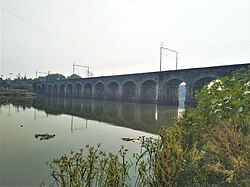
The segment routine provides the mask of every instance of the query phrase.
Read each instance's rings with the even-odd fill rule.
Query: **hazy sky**
[[[250,0],[121,0],[1,0],[1,73],[4,78],[9,77],[9,72],[13,73],[12,78],[19,74],[34,78],[36,70],[43,72],[61,73],[67,76],[72,74],[72,62],[83,65],[88,66],[95,76],[155,71],[159,71],[159,55],[160,43],[164,41],[164,47],[179,51],[178,65],[179,69],[232,64],[245,63],[250,63]],[[175,54],[164,51],[162,70],[175,69]],[[75,71],[81,76],[85,76],[83,67]]]

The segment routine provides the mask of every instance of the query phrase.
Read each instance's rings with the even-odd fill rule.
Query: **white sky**
[[[61,73],[68,76],[72,73],[72,62],[90,67],[95,76],[100,76],[141,72],[159,71],[159,55],[160,43],[164,41],[164,47],[179,51],[178,69],[245,63],[250,63],[250,0],[121,0],[1,0],[1,75],[5,78],[9,77],[9,72],[13,73],[12,78],[19,74],[34,78],[36,70],[43,72]],[[162,70],[168,70],[175,69],[175,55],[164,50]],[[77,69],[76,73],[85,77],[84,69]]]

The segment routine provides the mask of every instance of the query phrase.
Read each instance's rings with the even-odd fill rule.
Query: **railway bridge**
[[[34,83],[33,86],[35,91],[39,93],[59,97],[69,97],[93,99],[119,101],[149,103],[154,103],[168,105],[178,105],[179,101],[179,85],[184,82],[186,85],[185,105],[191,105],[195,103],[194,94],[195,96],[195,90],[199,90],[207,83],[215,79],[231,74],[238,69],[243,68],[248,68],[249,64],[242,64],[219,66],[200,68],[186,69],[167,71],[150,72],[146,73],[129,74],[110,76],[97,77],[74,79],[68,79],[56,81],[52,81],[48,80]]]

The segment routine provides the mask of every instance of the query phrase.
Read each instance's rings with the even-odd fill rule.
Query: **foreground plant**
[[[47,186],[49,182],[49,184],[53,186],[129,186],[129,178],[128,171],[131,166],[130,162],[125,160],[126,154],[128,150],[122,146],[117,155],[110,153],[107,155],[104,151],[100,150],[101,144],[98,144],[97,147],[87,145],[88,155],[84,154],[83,149],[78,152],[71,152],[69,156],[64,155],[57,159],[55,159],[50,163],[45,164],[49,165],[52,172],[49,177],[42,182],[41,186]]]

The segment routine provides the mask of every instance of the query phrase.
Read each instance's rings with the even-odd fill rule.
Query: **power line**
[[[181,56],[186,56],[184,57],[189,56],[206,56],[210,55],[208,56],[217,55],[222,55],[226,53],[226,51],[222,52],[223,51],[200,51],[202,52],[187,53],[182,53]],[[240,52],[242,52],[244,50],[250,50],[250,47],[249,49],[243,48],[239,48],[241,49],[232,49],[232,51],[230,51],[230,54],[234,54]]]
[[[117,62],[119,63],[110,64],[104,65],[106,64],[99,66],[95,66],[98,67],[107,67],[120,66],[134,64],[130,62],[136,62],[138,61],[151,59],[154,58],[152,59],[156,58],[160,58],[159,57],[155,55],[156,56],[146,56],[133,59],[123,61]],[[131,63],[126,63],[129,62]]]
[[[133,61],[140,60],[146,58],[151,58],[153,56],[158,56],[158,53],[153,53],[151,54],[146,56],[138,57],[131,59],[121,61],[118,63],[121,63]],[[124,57],[123,56],[123,58],[124,58]],[[114,61],[114,60],[113,59],[113,61]]]
[[[82,52],[89,55],[94,57],[102,61],[106,62],[107,61],[102,58],[90,52],[83,49],[82,49],[76,45],[66,40],[61,38],[54,34],[33,23],[18,15],[1,6],[0,7],[1,9],[15,17],[23,21],[39,30],[62,42]]]
[[[93,68],[108,68],[117,67],[121,67],[129,65],[145,64],[146,63],[152,62],[152,60],[155,61],[157,61],[155,60],[160,58],[158,57],[150,57],[152,58],[145,59],[141,59],[139,60],[139,59],[135,61],[131,61],[130,63],[122,63],[112,64],[104,66],[97,66]],[[137,62],[139,61],[143,61],[144,62]]]
[[[125,64],[121,65],[119,64],[111,66],[105,66],[99,67],[101,66],[95,67],[93,68],[98,69],[103,69],[106,68],[104,69],[109,68],[117,68],[126,66],[130,65],[130,67],[133,66],[138,66],[138,64],[145,64],[155,62],[159,63],[157,62],[159,62],[159,58],[154,58],[156,59],[153,59],[146,61],[134,63]]]
[[[239,42],[230,44],[218,45],[214,46],[210,46],[203,48],[180,49],[181,53],[198,53],[210,51],[222,50],[226,50],[230,49],[234,50],[237,49],[241,49],[250,48],[250,41],[246,41],[244,42]]]

